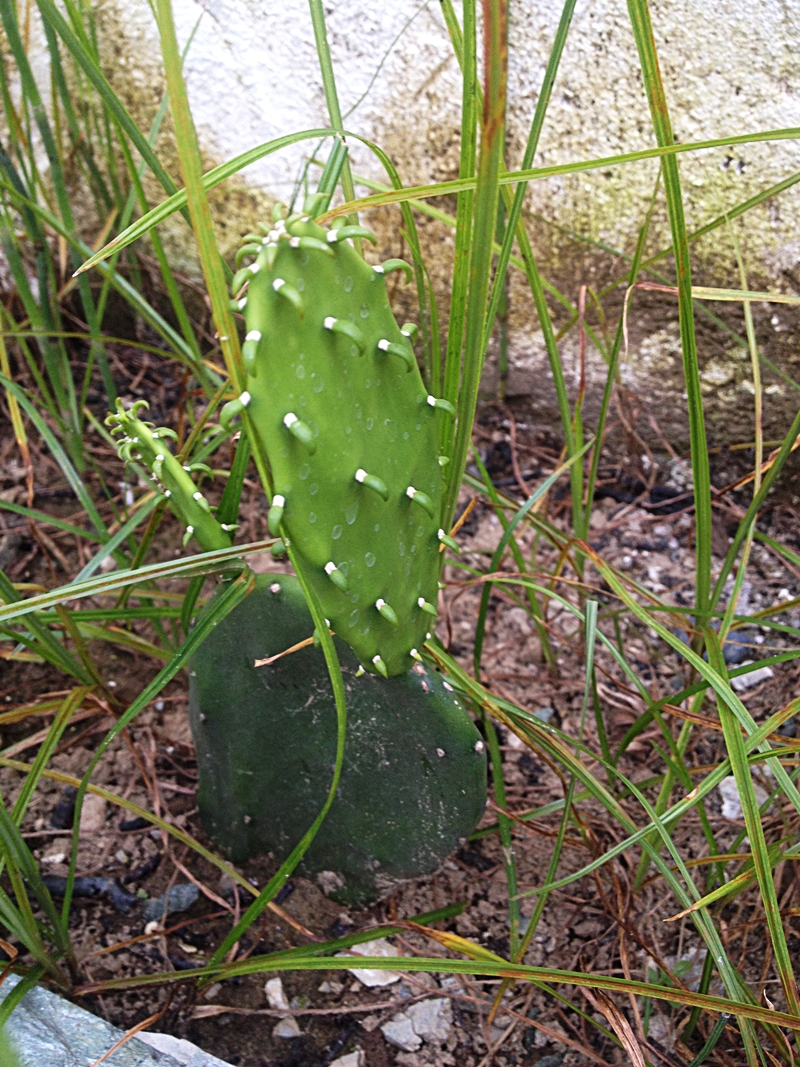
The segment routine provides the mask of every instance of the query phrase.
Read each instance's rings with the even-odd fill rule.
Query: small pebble
[[[329,1067],[366,1067],[366,1061],[362,1049],[356,1049],[356,1050],[338,1058],[331,1063]]]
[[[301,1036],[301,1030],[295,1018],[289,1016],[278,1021],[272,1031],[273,1038],[293,1039]]]
[[[107,802],[101,797],[94,794],[87,794],[84,799],[80,817],[80,836],[91,836],[100,832],[104,829],[106,816]]]
[[[166,895],[148,900],[144,906],[144,914],[146,919],[160,921],[167,915],[187,910],[196,902],[200,894],[198,887],[191,883],[183,883],[172,887],[166,900]]]
[[[276,977],[267,981],[264,988],[265,993],[269,1005],[272,1010],[289,1012],[289,1004],[284,991],[281,978]]]
[[[406,1052],[414,1052],[422,1046],[422,1040],[413,1028],[411,1020],[405,1012],[400,1012],[394,1016],[380,1027],[382,1033],[388,1043]]]
[[[344,988],[344,983],[334,980],[332,981],[325,981],[317,988],[319,993],[338,995]]]
[[[740,675],[731,679],[731,686],[738,692],[742,692],[754,687],[774,677],[774,671],[768,666],[763,667],[759,667],[745,674]],[[749,664],[746,660],[742,665],[745,666]]]

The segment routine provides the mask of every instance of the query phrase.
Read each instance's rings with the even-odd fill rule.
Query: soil
[[[521,984],[508,989],[492,1024],[488,1017],[498,982],[410,975],[391,985],[370,989],[348,972],[283,974],[282,982],[301,1035],[290,1040],[272,1035],[280,1013],[267,1004],[264,974],[217,983],[199,996],[192,984],[82,995],[81,985],[202,965],[225,936],[247,899],[209,860],[94,796],[84,808],[78,865],[80,877],[108,877],[136,897],[126,914],[107,897],[75,899],[70,926],[81,968],[75,994],[86,1007],[125,1029],[162,1010],[150,1028],[176,1034],[239,1067],[320,1067],[360,1047],[368,1067],[576,1065],[627,1062],[618,1048],[578,1013],[608,1024],[597,999],[563,986],[563,1001]],[[525,963],[651,978],[660,968],[696,985],[702,963],[701,943],[690,922],[664,923],[679,907],[653,874],[634,895],[637,852],[551,894]],[[481,829],[436,874],[400,886],[371,908],[346,912],[311,882],[293,877],[276,900],[282,913],[268,912],[238,945],[239,957],[329,938],[462,902],[462,914],[438,925],[509,957],[509,902],[503,852],[497,831],[497,804],[491,799]],[[591,521],[591,547],[639,584],[680,609],[693,594],[693,526],[685,465],[675,456],[641,447],[635,432],[616,424]],[[579,736],[584,695],[584,651],[572,614],[551,599],[546,622],[556,663],[548,667],[539,638],[513,587],[494,587],[490,601],[481,679],[493,692],[550,721],[571,737]],[[92,780],[205,841],[195,808],[197,773],[187,713],[187,680],[180,674],[103,755]],[[535,421],[530,400],[484,406],[474,440],[497,486],[519,503],[558,462],[561,443]],[[142,651],[93,640],[89,647],[109,692],[88,699],[61,739],[50,768],[79,778],[115,717],[154,676],[160,664]],[[0,555],[11,580],[53,585],[78,571],[86,555],[72,535],[40,529],[35,541],[25,521],[5,512],[0,514]],[[519,817],[563,798],[565,783],[555,768],[503,727],[499,728],[507,809]],[[728,950],[749,982],[780,1008],[784,1003],[765,954],[758,897],[746,891],[718,913]],[[43,779],[22,826],[43,871],[56,878],[67,874],[71,793],[62,783]],[[785,600],[787,608],[770,621],[800,628],[800,572],[760,543],[753,550],[746,592],[751,613]],[[677,692],[689,681],[682,660],[652,632],[625,617],[620,623],[626,658],[656,698]],[[402,1008],[433,996],[451,1001],[454,1024],[446,1041],[403,1052],[387,1043],[380,1027]],[[450,566],[437,633],[450,652],[471,671],[472,642],[481,587]],[[687,1016],[654,1002],[645,1008],[624,1006],[638,1034],[646,1011],[648,1059],[673,1065],[688,1062],[708,1033],[705,1020],[688,1050],[675,1031]],[[608,652],[597,646],[598,698],[612,749],[645,707]],[[514,848],[521,894],[543,884],[560,816],[556,811],[514,825]],[[42,663],[7,659],[0,669],[0,698],[10,710],[65,691],[65,677]],[[600,809],[583,803],[581,827],[570,827],[559,875],[575,870],[616,842],[621,830]],[[478,501],[458,535],[463,567],[485,568],[503,530],[489,505]],[[741,696],[757,721],[796,696],[800,667],[787,661]],[[655,795],[646,782],[662,768],[660,728],[654,722],[628,746],[619,770]],[[41,455],[37,461],[35,506],[80,522],[60,472]],[[31,761],[50,718],[21,716],[1,722],[3,755]],[[790,487],[763,512],[758,529],[796,550],[800,549]],[[143,902],[187,882],[200,888],[196,902],[152,928],[143,915]],[[722,496],[715,511],[715,566],[747,501],[748,488]],[[741,631],[750,660],[795,647],[794,635],[758,625]],[[254,474],[243,499],[242,541],[266,536],[266,510]],[[710,728],[693,732],[686,760],[698,770],[723,758],[722,734]],[[724,817],[717,792],[706,806],[719,849],[740,847],[744,821]],[[711,457],[714,485],[721,489],[746,472],[751,453],[721,450]],[[684,860],[706,856],[709,848],[695,813],[676,829],[675,842]],[[526,560],[536,551],[535,571],[546,582],[559,563],[556,550],[529,532],[520,541]],[[180,382],[156,382],[150,369],[144,386],[154,403],[153,421],[167,422]],[[1,456],[4,498],[25,500],[24,473],[10,447]],[[166,521],[150,551],[150,561],[180,555],[177,526]],[[393,938],[402,955],[447,953],[417,933]],[[796,831],[796,816],[777,811],[764,818],[768,841]],[[123,481],[112,451],[97,441],[91,450],[113,486]],[[566,528],[568,500],[563,491],[552,491],[545,512],[550,523]],[[739,1036],[730,1028],[716,1050],[726,1063],[740,1062]],[[241,870],[256,887],[264,885],[275,865],[268,857]],[[23,779],[6,768],[0,776],[6,806],[12,804]],[[575,603],[579,591],[568,567],[552,589]],[[613,601],[589,563],[585,579],[603,608]],[[787,869],[778,892],[790,907],[795,882]],[[790,952],[800,949],[792,912],[786,920]],[[590,746],[599,748],[591,710],[584,733]],[[256,569],[283,569],[267,554],[253,561]],[[536,897],[521,897],[522,923],[533,913]],[[152,634],[144,623],[132,627],[145,640]],[[677,735],[680,718],[665,720]],[[634,819],[640,809],[624,801]]]

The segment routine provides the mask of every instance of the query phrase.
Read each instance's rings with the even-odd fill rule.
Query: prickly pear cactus
[[[183,543],[185,547],[194,536],[205,552],[230,547],[232,534],[237,525],[218,523],[206,498],[192,478],[192,474],[212,476],[211,468],[201,462],[182,466],[167,446],[167,439],[177,440],[177,434],[169,428],[155,428],[152,423],[142,421],[138,416],[141,409],[149,406],[145,400],[136,401],[128,410],[118,398],[115,413],[109,415],[105,420],[113,435],[119,435],[117,445],[121,458],[127,462],[138,460],[146,467],[151,476],[154,486],[166,499],[172,511],[186,526]]]
[[[236,863],[271,851],[279,861],[287,856],[320,811],[330,786],[336,749],[336,711],[324,658],[319,650],[309,646],[266,666],[254,667],[254,659],[277,654],[307,637],[313,624],[297,578],[281,575],[260,575],[251,594],[219,624],[190,661],[190,715],[199,768],[199,808],[204,827],[216,845]],[[347,738],[342,776],[334,803],[299,869],[346,904],[371,900],[400,879],[433,872],[475,827],[484,811],[486,796],[486,760],[480,735],[446,681],[420,664],[396,677],[357,676],[358,663],[350,648],[336,640],[347,696]]]
[[[260,438],[269,461],[275,489],[268,518],[270,531],[290,543],[335,632],[352,646],[365,670],[386,676],[407,672],[435,617],[442,541],[451,543],[439,526],[443,482],[438,454],[442,420],[452,413],[451,405],[426,393],[412,349],[413,327],[398,327],[387,299],[385,275],[393,269],[411,270],[400,259],[370,267],[349,243],[352,237],[375,239],[364,228],[346,225],[325,229],[306,217],[294,216],[278,222],[263,238],[251,236],[239,255],[254,255],[254,261],[237,273],[233,285],[236,307],[244,312],[247,330],[243,353],[247,374],[246,391],[226,409],[225,420],[246,406],[251,427]]]

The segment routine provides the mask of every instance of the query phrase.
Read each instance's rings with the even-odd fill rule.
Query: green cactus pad
[[[453,409],[426,393],[408,334],[397,325],[388,302],[383,268],[367,265],[346,238],[369,234],[359,227],[323,228],[305,217],[278,221],[266,237],[255,261],[237,273],[233,290],[243,308],[247,329],[243,352],[248,378],[241,400],[268,457],[280,513],[275,512],[270,528],[288,540],[336,633],[351,645],[366,671],[401,674],[411,667],[410,649],[421,646],[432,621],[418,601],[436,604],[440,562],[441,469],[438,460],[441,423]],[[401,261],[391,260],[385,270],[394,269]]]
[[[199,809],[204,828],[217,847],[237,863],[269,852],[282,861],[305,833],[322,807],[331,782],[336,748],[336,710],[325,661],[320,650],[310,646],[257,669],[253,660],[274,655],[311,636],[313,624],[296,577],[261,575],[252,593],[218,625],[190,661],[190,714],[199,767]],[[480,735],[445,680],[421,664],[405,674],[386,679],[367,674],[357,677],[358,662],[349,647],[336,639],[347,694],[348,722],[343,772],[334,804],[298,870],[315,879],[344,903],[358,903],[373,899],[400,879],[431,873],[474,830],[485,808],[486,762]]]

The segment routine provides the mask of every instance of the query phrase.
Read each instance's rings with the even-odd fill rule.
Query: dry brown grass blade
[[[130,1029],[100,1057],[89,1066],[92,1067],[97,1067],[107,1059],[120,1048],[126,1044],[139,1033],[146,1029],[163,1017],[171,1001],[171,997],[168,997],[166,1004],[161,1009]]]
[[[646,1063],[640,1047],[629,1021],[609,996],[601,991],[590,992],[586,989],[582,989],[583,994],[590,1003],[603,1014],[627,1053],[634,1067],[646,1067]]]

